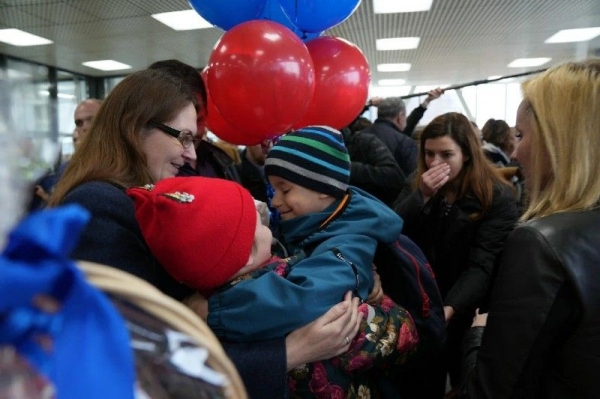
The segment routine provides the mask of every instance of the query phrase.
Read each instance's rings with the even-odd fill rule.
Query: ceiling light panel
[[[428,11],[431,7],[433,0],[373,0],[373,8],[375,14],[382,13],[402,13],[413,12]]]
[[[575,42],[588,41],[600,35],[600,27],[590,27],[592,28],[570,29],[562,30],[558,32],[546,40],[545,43],[558,43]]]
[[[52,41],[39,36],[34,35],[30,33],[17,29],[0,29],[0,41],[11,45],[18,46],[28,46],[45,45],[53,43]]]
[[[531,67],[540,66],[544,64],[545,64],[551,60],[551,58],[543,57],[539,57],[541,58],[522,58],[516,59],[507,65],[507,66],[512,68],[527,67]]]
[[[153,14],[152,17],[160,22],[177,31],[191,30],[208,28],[212,28],[214,26],[200,16],[195,10],[185,10],[184,11],[164,12],[166,13]]]
[[[408,71],[412,68],[410,63],[390,63],[388,64],[378,64],[377,67],[377,71],[382,72],[401,72]]]
[[[415,49],[419,46],[420,38],[418,37],[404,37],[402,38],[385,38],[376,40],[376,49],[380,51],[393,50],[402,50]]]
[[[118,70],[131,69],[131,66],[114,60],[97,60],[95,61],[91,61],[83,62],[82,65],[95,69],[106,71],[114,71]]]

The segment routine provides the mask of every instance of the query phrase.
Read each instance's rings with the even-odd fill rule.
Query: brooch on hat
[[[194,201],[195,197],[193,194],[190,194],[185,192],[181,192],[177,191],[178,192],[171,193],[167,193],[161,194],[161,195],[180,203],[190,203]]]

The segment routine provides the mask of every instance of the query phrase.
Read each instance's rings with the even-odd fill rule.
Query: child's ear
[[[327,199],[332,197],[331,195],[322,193],[318,193],[318,198],[321,199]]]

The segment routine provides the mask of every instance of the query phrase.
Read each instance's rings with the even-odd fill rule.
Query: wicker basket
[[[224,351],[219,341],[206,324],[194,313],[188,308],[179,302],[165,295],[145,281],[130,274],[114,268],[86,261],[77,261],[78,266],[84,271],[88,280],[92,284],[106,293],[117,298],[128,301],[179,331],[188,335],[209,352],[207,363],[212,369],[221,373],[228,377],[230,383],[226,387],[225,391],[228,398],[239,399],[246,399],[247,395],[242,381],[236,369]]]

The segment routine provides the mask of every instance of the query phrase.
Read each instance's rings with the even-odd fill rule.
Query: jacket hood
[[[381,242],[393,242],[402,231],[403,221],[395,212],[375,197],[358,188],[350,186],[345,197],[336,201],[330,206],[321,212],[313,213],[297,217],[289,220],[281,221],[280,226],[283,238],[287,248],[292,253],[311,245],[339,235],[354,234],[372,237]]]
[[[510,162],[510,158],[501,148],[497,146],[492,143],[484,141],[482,148],[485,151],[487,151],[493,154],[497,154],[502,156],[504,160],[508,163]]]

